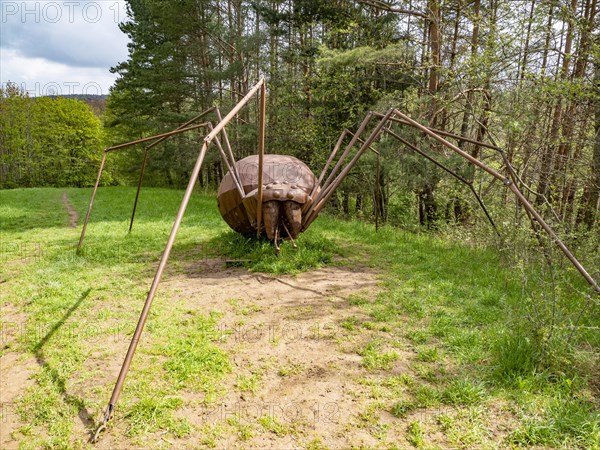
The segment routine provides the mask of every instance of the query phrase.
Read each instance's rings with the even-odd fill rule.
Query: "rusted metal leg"
[[[95,197],[99,184],[106,159],[107,151],[105,150],[103,154],[100,167],[98,172],[97,177],[93,191],[90,201],[80,237],[77,248],[77,253],[80,254],[82,244],[84,239],[87,226],[91,212]]]
[[[596,293],[600,295],[600,286],[581,264],[540,215],[524,196],[515,184],[511,180],[459,148],[445,139],[439,134],[412,119],[399,111],[394,110],[394,113],[408,125],[420,130],[425,134],[436,140],[445,146],[494,177],[500,180],[509,187],[526,210],[533,215],[536,220],[549,236],[554,240],[561,250],[583,277],[594,289]]]
[[[241,178],[237,168],[235,159],[230,142],[228,138],[227,132],[225,128],[222,129],[223,139],[228,152],[229,157],[231,160],[231,164],[233,168],[232,176],[235,176],[237,179],[239,184],[242,185]],[[222,120],[220,110],[217,108],[215,108],[215,113],[220,123]]]
[[[266,103],[266,88],[264,83],[262,83],[260,91],[259,125],[258,155],[259,156],[258,169],[258,181],[257,204],[257,238],[260,237],[262,222],[262,210],[263,188],[263,175],[264,155],[265,133]]]
[[[328,186],[323,188],[311,206],[303,220],[302,229],[306,230],[316,218],[331,196],[355,165],[359,159],[381,133],[383,128],[387,123],[394,112],[391,108],[379,122],[368,137],[361,146],[358,151],[349,163],[344,168],[341,172]],[[359,137],[360,132],[357,132],[352,140],[351,144],[353,145]]]
[[[348,154],[354,146],[372,118],[373,115],[370,111],[365,117],[361,123],[356,133],[352,136],[351,140],[347,146],[345,150],[336,163],[323,186],[321,186],[321,190],[316,196],[312,203],[311,207],[317,204],[323,196],[326,189],[330,186]],[[311,212],[309,210],[307,213]]]
[[[104,415],[103,421],[98,431],[106,426],[112,415],[120,394],[134,354],[141,336],[144,327],[157,289],[175,240],[176,235],[181,224],[182,219],[190,199],[195,183],[200,171],[206,152],[208,144],[204,142],[195,165],[186,190],[162,256],[160,260],[159,265],[148,294],[134,333],[118,377],[110,400]],[[97,441],[98,433],[94,437]]]
[[[470,182],[427,154],[419,148],[405,140],[388,128],[384,128],[384,131],[410,149],[430,161],[438,167],[450,174],[455,178],[468,186],[475,197],[492,227],[498,236],[501,237],[501,235],[482,200],[475,190]]]
[[[148,153],[151,148],[157,145],[165,140],[169,138],[168,136],[166,137],[162,137],[146,147],[145,150],[141,168],[140,173],[136,194],[129,227],[129,232],[131,232],[135,216],[136,210],[145,169],[147,163]],[[215,107],[211,107],[200,114],[189,120],[178,127],[174,130],[177,131],[183,129],[217,109]]]
[[[248,93],[205,138],[200,152],[191,175],[183,198],[164,251],[161,257],[158,268],[148,294],[118,377],[109,402],[104,414],[103,420],[92,439],[93,443],[98,440],[101,431],[105,428],[113,413],[118,400],[133,357],[144,327],[154,298],[178,231],[188,204],[197,178],[200,172],[207,149],[211,142],[232,119],[257,91],[264,84],[264,80],[260,80]]]
[[[378,152],[377,155],[376,169],[375,182],[375,228],[377,233],[379,226],[379,222],[380,192],[379,188],[380,174],[380,155]]]
[[[306,219],[310,215],[321,201],[327,190],[335,180],[335,176],[339,170],[349,153],[356,143],[358,141],[364,144],[364,142],[360,137],[373,116],[373,112],[369,112],[362,121],[356,133],[354,134],[348,130],[345,130],[347,134],[351,136],[351,140],[345,150],[336,163],[326,181],[308,207],[304,212]],[[307,229],[308,225],[302,228]]]
[[[279,223],[275,230],[274,242],[275,250],[276,255],[278,256],[280,252],[280,247],[279,243],[280,235],[280,230]]]
[[[596,280],[591,276],[567,247],[558,237],[551,228],[529,202],[515,184],[508,179],[504,182],[515,195],[524,208],[531,213],[540,225],[555,242],[570,261],[591,286],[592,286],[597,294],[600,294],[600,286]]]
[[[222,159],[225,164],[227,169],[231,174],[239,194],[242,199],[245,195],[243,188],[239,179],[235,175],[234,169],[229,160],[224,150],[218,137],[215,137],[214,141],[220,153]],[[213,129],[212,124],[209,124],[208,128],[211,132]]]
[[[310,194],[311,198],[315,194],[321,183],[325,175],[343,142],[344,138],[350,134],[352,134],[348,129],[344,129],[334,147],[323,169],[322,170],[317,182],[314,187]]]
[[[139,144],[153,141],[157,139],[159,140],[155,144],[167,138],[175,135],[207,126],[207,123],[199,123],[201,124],[192,125],[188,127],[175,129],[169,132],[163,133],[157,135],[151,136],[133,141],[112,146],[104,151],[109,152]]]
[[[146,164],[147,162],[149,148],[148,146],[145,150],[141,168],[140,171],[140,175],[137,188],[131,217],[130,221],[129,232],[131,233],[138,201],[142,183]]]
[[[135,216],[138,201],[148,156],[149,150],[156,145],[170,138],[172,135],[162,137],[146,147],[143,160],[135,198],[129,228],[129,232],[131,232]],[[193,127],[187,128],[186,127],[195,121],[209,113],[213,109],[211,108],[193,119],[183,124],[172,132],[174,133],[179,132],[184,130],[187,131],[191,129],[195,129],[205,127],[210,124],[207,122],[199,124]]]
[[[100,168],[90,202],[77,248],[77,253],[80,253],[91,211],[95,197],[99,184],[100,179],[106,158],[106,154],[111,151],[124,148],[138,144],[152,141],[158,139],[154,144],[155,144],[173,135],[207,126],[203,123],[187,127],[182,128],[183,126],[173,131],[125,143],[116,145],[105,149],[104,152]],[[131,223],[130,228],[131,230]]]
[[[296,249],[298,248],[296,243],[285,223],[285,220],[283,223],[283,226],[286,231],[294,249]]]

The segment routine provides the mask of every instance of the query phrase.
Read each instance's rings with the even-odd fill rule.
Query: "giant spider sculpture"
[[[595,291],[600,295],[600,287],[529,202],[517,186],[517,178],[506,158],[507,177],[447,140],[451,138],[496,150],[503,156],[501,149],[495,146],[424,126],[396,109],[390,109],[385,114],[369,112],[354,133],[346,129],[341,133],[318,179],[303,162],[291,156],[264,154],[266,82],[261,79],[223,119],[217,108],[211,108],[170,132],[115,146],[105,149],[77,249],[81,250],[94,200],[108,153],[137,144],[149,143],[145,151],[129,229],[133,226],[136,208],[149,149],[176,134],[199,129],[209,130],[204,139],[159,264],[101,424],[92,438],[94,443],[112,416],[159,284],[206,154],[212,143],[217,148],[228,171],[221,183],[218,193],[219,212],[231,228],[244,235],[264,235],[273,242],[277,252],[282,239],[294,240],[313,223],[341,183],[367,150],[377,152],[371,145],[384,133],[396,139],[408,149],[426,158],[468,186],[494,228],[494,224],[483,203],[471,183],[394,132],[391,126],[400,125],[412,127],[462,157],[467,161],[500,181],[511,190],[530,216],[555,242]],[[254,95],[260,95],[258,154],[236,162],[225,128]],[[210,114],[215,116],[216,122],[197,122]],[[337,156],[346,139],[350,139],[341,155]],[[357,146],[357,151],[350,155]]]

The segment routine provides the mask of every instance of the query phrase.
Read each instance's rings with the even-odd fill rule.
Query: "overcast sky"
[[[111,0],[87,1],[14,1],[0,0],[0,81],[3,87],[8,81],[16,83],[28,91],[31,96],[65,94],[106,94],[116,78],[108,69],[127,58],[127,37],[118,29],[118,23],[126,19],[125,1]]]

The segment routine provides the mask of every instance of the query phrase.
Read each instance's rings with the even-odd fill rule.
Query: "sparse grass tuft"
[[[416,408],[416,405],[411,401],[401,400],[393,405],[390,412],[397,418],[404,418],[405,416]]]
[[[441,403],[442,395],[439,388],[434,387],[430,385],[425,384],[421,384],[415,386],[412,390],[415,400],[416,404],[421,408],[426,408],[436,406]]]
[[[262,373],[257,372],[246,375],[238,375],[236,379],[235,385],[241,392],[245,392],[256,393],[259,389],[262,378]]]
[[[360,324],[360,320],[357,318],[353,316],[349,317],[348,317],[341,323],[341,327],[349,331],[354,331]]]
[[[216,448],[218,442],[222,437],[226,431],[222,423],[218,423],[214,425],[208,424],[202,427],[202,437],[200,443],[209,448]]]
[[[232,415],[227,418],[227,423],[234,428],[236,432],[239,439],[244,442],[250,440],[254,435],[253,427],[249,424],[243,423],[241,418],[236,414]]]
[[[306,450],[329,450],[329,447],[328,447],[324,445],[319,437],[315,437],[315,438],[308,442],[305,446]]]
[[[479,404],[486,397],[485,389],[482,383],[463,378],[454,381],[446,388],[442,394],[442,400],[445,404],[454,405],[470,405]]]
[[[301,363],[291,363],[289,364],[281,367],[278,371],[278,375],[282,377],[286,377],[296,375],[298,375],[302,373],[306,370],[306,367]]]
[[[417,448],[422,448],[424,444],[424,433],[422,424],[418,421],[411,421],[408,427],[407,434],[406,438],[410,444]]]
[[[423,347],[417,349],[417,359],[421,361],[428,362],[433,362],[438,360],[440,356],[439,351],[437,347]]]
[[[282,423],[275,417],[269,415],[259,417],[258,421],[261,426],[266,430],[278,436],[283,436],[287,435],[290,431],[290,427],[287,425]]]
[[[381,341],[375,340],[368,343],[364,348],[359,351],[359,353],[363,358],[363,366],[369,370],[376,370],[378,369],[389,370],[393,362],[398,359],[399,356],[397,352],[393,351],[386,352],[381,350],[382,346]]]

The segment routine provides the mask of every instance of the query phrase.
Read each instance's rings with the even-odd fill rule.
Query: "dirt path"
[[[69,217],[69,221],[68,225],[70,228],[74,228],[77,226],[77,222],[79,218],[79,215],[70,202],[68,198],[66,190],[62,195],[62,201],[63,205],[66,210]]]
[[[204,260],[179,268],[165,277],[160,289],[173,305],[183,306],[193,314],[218,314],[218,337],[216,344],[229,354],[233,368],[220,385],[221,393],[209,400],[204,392],[182,389],[178,395],[185,402],[174,414],[194,424],[192,434],[178,439],[172,436],[165,438],[164,432],[144,433],[132,441],[126,440],[127,421],[117,421],[97,445],[97,449],[130,447],[143,448],[159,448],[167,443],[173,448],[345,448],[364,446],[378,448],[393,443],[406,445],[405,432],[406,424],[390,415],[378,388],[391,378],[410,372],[409,364],[414,355],[406,348],[384,346],[381,351],[395,350],[399,357],[385,370],[366,370],[360,351],[371,341],[390,337],[388,332],[358,325],[371,319],[359,305],[374,299],[379,289],[377,274],[367,268],[330,267],[292,276],[281,276],[253,273],[241,268],[225,268],[223,260]],[[0,448],[16,448],[20,443],[10,433],[22,427],[13,403],[33,384],[32,376],[37,365],[31,355],[17,353],[8,347],[2,357],[0,384],[4,412],[0,426]],[[110,355],[111,367],[91,368],[81,373],[97,373],[85,383],[112,385],[128,343],[125,339],[104,342]],[[88,431],[80,417],[74,417],[72,438],[81,443]],[[85,384],[73,391],[76,395],[89,396],[93,386]],[[9,317],[5,315],[5,320],[22,324],[24,317]],[[17,337],[17,331],[10,329],[10,343]],[[90,364],[95,364],[100,357],[89,357]]]
[[[408,352],[399,351],[401,356],[387,372],[369,371],[363,367],[359,350],[381,332],[354,329],[346,324],[369,320],[360,307],[348,301],[355,296],[373,299],[378,290],[376,274],[366,269],[328,268],[301,274],[296,277],[258,274],[239,269],[223,269],[222,262],[215,261],[213,265],[206,261],[188,269],[188,274],[172,277],[164,281],[163,288],[171,291],[172,299],[205,314],[216,311],[222,314],[219,324],[221,339],[220,346],[230,354],[234,364],[233,372],[224,383],[227,394],[209,407],[193,406],[204,401],[190,392],[185,413],[202,432],[191,438],[201,443],[208,430],[218,430],[214,444],[219,448],[304,448],[312,442],[331,448],[342,448],[360,444],[375,446],[382,444],[360,417],[369,409],[372,388],[361,381],[367,378],[383,379],[409,371],[407,363],[411,356]],[[253,430],[251,438],[244,440],[231,428],[232,416],[236,416],[241,425]],[[390,426],[383,441],[399,438],[394,427]],[[390,424],[395,421],[392,415],[384,412],[377,420]],[[269,429],[270,419],[276,425]]]

